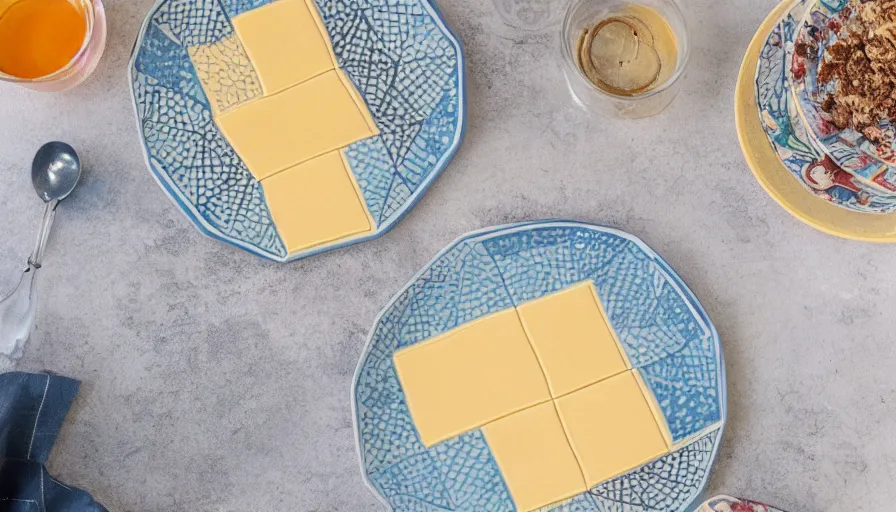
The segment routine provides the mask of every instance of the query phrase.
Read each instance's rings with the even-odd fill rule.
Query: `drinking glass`
[[[36,78],[23,78],[10,75],[0,71],[0,81],[12,82],[33,90],[48,92],[53,92],[67,90],[83,82],[95,69],[105,48],[106,36],[107,32],[105,11],[101,0],[69,0],[79,8],[85,17],[86,29],[84,41],[81,47],[71,60],[63,67],[51,74]],[[18,0],[0,0],[0,16],[7,9],[14,5]]]
[[[658,114],[668,107],[679,91],[681,80],[686,70],[689,54],[689,41],[686,20],[677,0],[573,0],[566,13],[561,30],[562,65],[566,80],[575,101],[586,110],[614,118],[642,118]],[[584,74],[577,61],[578,44],[583,32],[602,20],[626,11],[626,7],[635,4],[651,8],[663,17],[671,30],[677,45],[677,58],[674,71],[668,79],[646,92],[625,96],[611,93],[599,88]]]
[[[533,32],[542,31],[558,23],[562,15],[567,0],[493,0],[494,5],[505,24],[514,28]]]

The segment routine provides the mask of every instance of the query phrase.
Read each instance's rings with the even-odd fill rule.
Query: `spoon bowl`
[[[42,266],[44,252],[59,202],[70,194],[78,183],[81,173],[81,162],[75,150],[68,144],[61,142],[51,142],[42,146],[37,152],[32,163],[31,175],[33,187],[38,195],[45,203],[45,210],[36,244],[17,287],[10,293],[0,300],[0,355],[15,359],[22,356],[24,345],[30,336],[34,326],[36,306],[36,277]]]
[[[45,202],[64,199],[72,192],[80,179],[81,171],[81,164],[80,159],[74,148],[63,142],[55,141],[44,144],[37,152],[32,163],[31,175],[33,187],[40,198]]]

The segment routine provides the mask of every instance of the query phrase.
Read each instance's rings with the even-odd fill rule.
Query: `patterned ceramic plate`
[[[789,212],[801,220],[820,230],[842,237],[879,242],[896,242],[896,214],[870,215],[862,211],[879,211],[890,212],[896,209],[883,198],[860,198],[843,174],[836,172],[837,167],[813,150],[803,137],[805,130],[791,122],[788,114],[791,110],[787,82],[784,76],[784,29],[780,22],[798,2],[786,1],[779,5],[769,16],[758,30],[747,51],[739,74],[735,97],[735,115],[739,139],[747,162],[759,182],[767,192]],[[811,169],[809,165],[822,166],[830,172],[820,173],[828,179],[827,187],[812,194],[806,193],[806,185],[799,177]],[[757,92],[757,66],[763,61],[759,77],[764,83]],[[791,29],[795,21],[790,17]]]
[[[697,299],[665,261],[635,237],[612,229],[571,222],[539,222],[492,228],[464,236],[442,251],[390,302],[377,319],[356,372],[352,399],[363,476],[372,490],[395,512],[440,511],[508,512],[530,510],[616,512],[682,512],[691,508],[706,484],[722,435],[727,404],[722,354],[717,333]],[[513,424],[523,413],[512,413],[434,443],[425,443],[413,409],[421,404],[408,398],[407,359],[397,369],[395,354],[413,346],[412,354],[428,348],[424,341],[462,326],[481,325],[514,309],[527,329],[521,341],[532,358],[531,342],[548,383],[552,387],[546,403],[526,409],[526,413],[553,402],[564,422],[562,429],[552,407],[547,407],[548,420],[559,426],[541,431],[525,443],[527,433],[508,444],[507,431],[493,427],[498,423]],[[601,318],[612,332],[631,373],[638,375],[647,401],[654,400],[657,421],[668,427],[669,443],[662,455],[647,458],[593,485],[581,483],[593,477],[591,462],[610,458],[609,451],[594,451],[579,442],[579,433],[627,431],[625,413],[610,412],[607,403],[584,412],[597,415],[585,423],[567,414],[565,399],[615,380],[616,376],[557,398],[553,388],[558,373],[541,354],[539,338],[525,311],[526,305],[563,296],[585,282],[603,306]],[[562,453],[541,449],[556,442],[566,452],[572,444],[570,480],[585,476],[558,501],[541,485],[554,477],[535,473],[566,474],[553,457]],[[494,376],[515,357],[509,349],[485,360],[487,371],[460,373],[465,381]],[[505,337],[493,334],[467,346],[475,350]],[[455,371],[453,360],[439,356],[438,373]],[[601,367],[606,361],[589,358],[579,368]],[[617,448],[623,437],[600,439]],[[449,390],[437,409],[447,408]],[[627,457],[633,447],[615,451]],[[494,397],[483,388],[479,396]],[[515,428],[529,428],[522,420]],[[523,371],[508,374],[515,380]]]
[[[843,26],[849,23],[850,11],[845,0],[815,2],[806,12],[793,37],[794,44],[788,46],[787,78],[791,86],[795,104],[801,121],[808,130],[809,141],[841,168],[853,176],[855,182],[871,194],[896,196],[896,170],[892,166],[896,161],[892,143],[896,135],[896,129],[888,122],[884,122],[879,126],[885,143],[875,144],[853,129],[840,130],[832,123],[828,114],[824,113],[820,107],[821,103],[829,94],[834,92],[834,84],[820,84],[817,79],[820,65],[827,48],[836,42]]]
[[[696,512],[784,512],[779,509],[765,505],[759,503],[726,496],[717,496],[704,503]]]
[[[288,261],[379,236],[391,227],[411,208],[446,165],[460,144],[465,124],[463,62],[460,46],[431,0],[158,0],[142,26],[128,69],[140,133],[148,166],[164,190],[203,233],[273,260]]]
[[[800,117],[786,72],[789,66],[787,50],[799,26],[798,20],[811,2],[800,0],[793,3],[791,8],[774,27],[765,40],[755,70],[755,91],[763,130],[786,168],[804,188],[819,197],[844,208],[865,213],[888,213],[896,211],[896,198],[871,190],[861,181],[837,165],[813,140]]]

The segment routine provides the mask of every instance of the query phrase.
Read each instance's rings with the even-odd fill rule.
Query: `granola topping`
[[[844,13],[848,18],[853,11],[854,16],[843,28],[838,41],[827,49],[818,74],[819,84],[835,82],[835,92],[827,97],[820,107],[830,115],[833,123],[840,129],[851,128],[863,133],[869,139],[878,142],[882,134],[877,124],[886,119],[896,119],[896,0],[852,0]]]

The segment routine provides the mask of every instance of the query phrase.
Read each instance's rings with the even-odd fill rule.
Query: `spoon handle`
[[[8,295],[0,300],[0,354],[15,360],[22,356],[24,345],[29,338],[34,326],[36,303],[36,291],[35,286],[38,269],[30,265],[21,276],[18,286]]]
[[[46,207],[38,238],[33,252],[29,258],[28,262],[30,266],[37,268],[41,268],[45,248],[54,219],[59,200],[54,200],[46,203]]]

